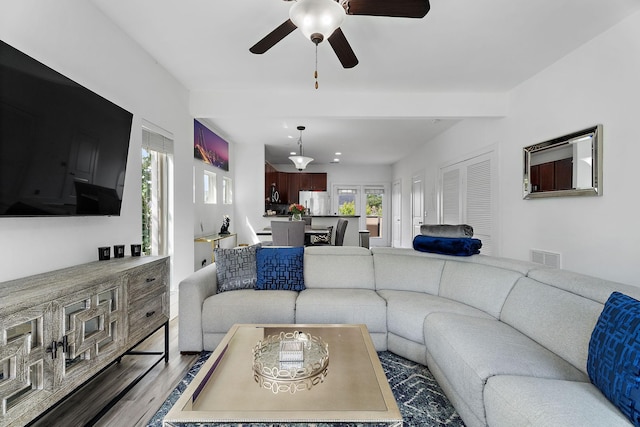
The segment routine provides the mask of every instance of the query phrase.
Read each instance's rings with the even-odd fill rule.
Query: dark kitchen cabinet
[[[559,160],[545,163],[537,165],[531,166],[531,170],[530,177],[532,192],[562,190],[573,189],[572,177],[573,169],[572,157]]]
[[[271,187],[274,183],[280,198],[280,203],[290,204],[299,202],[299,191],[327,191],[327,173],[314,173],[296,172],[290,173],[277,171],[271,164],[265,162],[265,200],[270,201],[271,195]]]

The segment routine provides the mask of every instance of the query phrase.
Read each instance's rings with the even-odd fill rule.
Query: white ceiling
[[[316,158],[316,163],[330,163],[336,151],[342,151],[342,164],[391,164],[463,118],[482,115],[482,111],[459,115],[448,106],[440,111],[436,102],[427,108],[403,109],[404,105],[388,105],[370,114],[367,102],[361,101],[362,114],[342,113],[340,107],[346,99],[374,99],[392,94],[395,102],[422,94],[426,101],[434,94],[468,94],[475,96],[507,92],[634,12],[640,10],[640,2],[636,0],[537,0],[431,0],[431,12],[423,19],[347,16],[341,28],[360,62],[354,69],[343,69],[327,42],[318,47],[319,90],[314,90],[315,48],[296,30],[263,55],[254,55],[247,49],[287,19],[291,2],[278,0],[90,0],[195,95],[214,106],[219,94],[233,94],[234,102],[247,105],[246,109],[236,108],[234,114],[220,114],[220,107],[195,109],[197,117],[205,119],[217,133],[235,143],[267,145],[267,159],[275,163],[287,163],[288,152],[296,149],[297,125],[306,125],[303,137],[305,155]],[[255,99],[270,99],[264,108],[257,108]],[[289,105],[292,98],[301,106],[298,110]]]

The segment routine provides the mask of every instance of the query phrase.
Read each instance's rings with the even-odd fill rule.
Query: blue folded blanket
[[[420,235],[416,235],[413,241],[413,248],[418,251],[435,253],[447,255],[462,256],[468,256],[480,253],[480,248],[483,246],[481,240],[473,238],[457,238],[435,237]]]

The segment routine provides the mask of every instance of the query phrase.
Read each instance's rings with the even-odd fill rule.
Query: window
[[[217,177],[215,173],[208,171],[204,171],[204,204],[217,204]]]
[[[233,203],[232,196],[232,179],[228,177],[223,177],[223,180],[222,185],[223,183],[222,192],[223,204],[231,204]]]
[[[357,189],[340,188],[337,193],[338,195],[338,215],[356,215],[359,210],[357,204]]]
[[[170,223],[172,204],[171,182],[173,174],[173,164],[172,160],[173,146],[173,140],[143,126],[142,161],[142,252],[147,255],[170,255]]]
[[[364,192],[366,196],[366,228],[369,232],[370,237],[373,238],[382,236],[383,228],[382,230],[383,222],[382,220],[383,216],[383,208],[384,188],[371,188],[365,187]]]

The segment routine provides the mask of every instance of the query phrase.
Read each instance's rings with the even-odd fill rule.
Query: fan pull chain
[[[315,47],[315,70],[314,74],[315,82],[315,89],[317,90],[319,86],[318,81],[318,70],[317,72],[318,64],[318,45],[316,42]]]

